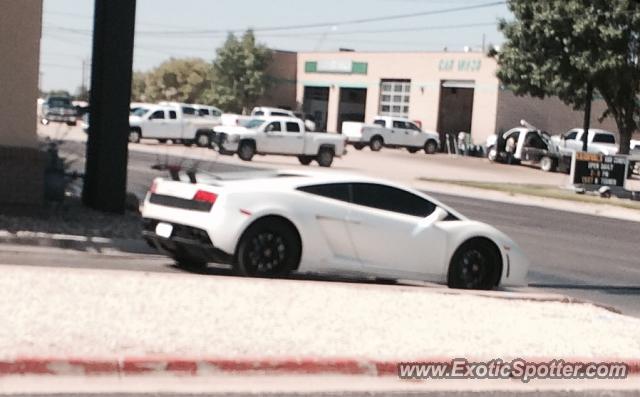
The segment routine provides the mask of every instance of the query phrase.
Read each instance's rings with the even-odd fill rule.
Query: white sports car
[[[323,273],[442,282],[453,288],[491,289],[501,285],[523,285],[525,281],[529,262],[515,242],[491,226],[471,220],[425,194],[390,183],[359,176],[303,173],[295,171],[252,175],[233,175],[204,178],[200,176],[181,181],[156,179],[145,199],[143,211],[146,240],[175,259],[178,265],[189,268],[204,266],[209,262],[231,264],[238,274],[246,276],[279,277],[293,272],[310,273]]]

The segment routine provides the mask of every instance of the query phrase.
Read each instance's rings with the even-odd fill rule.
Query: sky
[[[446,48],[450,51],[463,51],[466,46],[480,52],[484,40],[486,44],[499,44],[504,40],[497,28],[497,19],[510,17],[505,3],[488,6],[483,5],[500,2],[494,0],[234,0],[137,0],[134,70],[146,71],[172,57],[198,57],[209,61],[215,59],[215,51],[224,41],[228,31],[241,32],[249,28],[255,28],[258,41],[274,49],[297,51],[335,51],[342,47],[361,51],[441,51]],[[88,86],[90,70],[92,21],[94,1],[90,0],[44,0],[43,33],[41,47],[41,90],[64,89],[74,93],[82,84],[83,76]],[[359,23],[353,21],[396,15],[412,15],[410,17]],[[283,30],[260,30],[260,28],[287,27]],[[461,9],[457,11],[427,14],[427,12]],[[310,24],[323,26],[305,27]]]

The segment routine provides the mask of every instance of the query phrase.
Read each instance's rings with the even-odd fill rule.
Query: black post
[[[587,89],[585,101],[584,121],[583,126],[584,132],[582,136],[583,149],[582,147],[583,152],[587,152],[588,148],[588,138],[590,126],[591,114],[592,101],[593,93],[593,86],[591,82],[587,82]]]
[[[85,181],[83,191],[83,203],[89,207],[106,212],[123,213],[125,208],[127,173],[129,121],[128,123],[131,88],[135,22],[136,0],[95,0],[95,6],[90,107],[90,123],[86,157]]]

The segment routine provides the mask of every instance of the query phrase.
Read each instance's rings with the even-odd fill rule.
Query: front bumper
[[[155,219],[145,218],[143,221],[143,237],[149,245],[159,250],[167,253],[175,259],[187,257],[188,258],[205,262],[212,262],[226,264],[231,264],[233,260],[233,255],[225,252],[214,246],[208,234],[205,230],[193,227]],[[174,227],[171,236],[167,238],[157,235],[155,229],[159,222],[170,224]]]
[[[236,152],[238,148],[238,142],[232,142],[228,134],[223,132],[218,132],[220,133],[216,133],[213,139],[213,143],[218,147],[220,151],[225,152]]]
[[[77,120],[75,115],[70,115],[50,114],[46,114],[43,118],[51,122],[74,122]]]

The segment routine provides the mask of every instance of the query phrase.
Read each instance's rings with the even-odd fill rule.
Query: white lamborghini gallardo
[[[258,175],[198,176],[183,180],[156,179],[145,199],[143,210],[145,226],[144,236],[149,243],[174,258],[178,265],[188,268],[203,266],[211,262],[231,264],[237,273],[244,276],[273,277],[285,276],[291,272],[340,274],[398,279],[413,279],[445,283],[452,288],[491,289],[501,285],[524,285],[529,263],[516,243],[504,234],[489,225],[470,220],[451,208],[420,192],[391,183],[359,176],[321,173],[295,172],[263,173]]]

